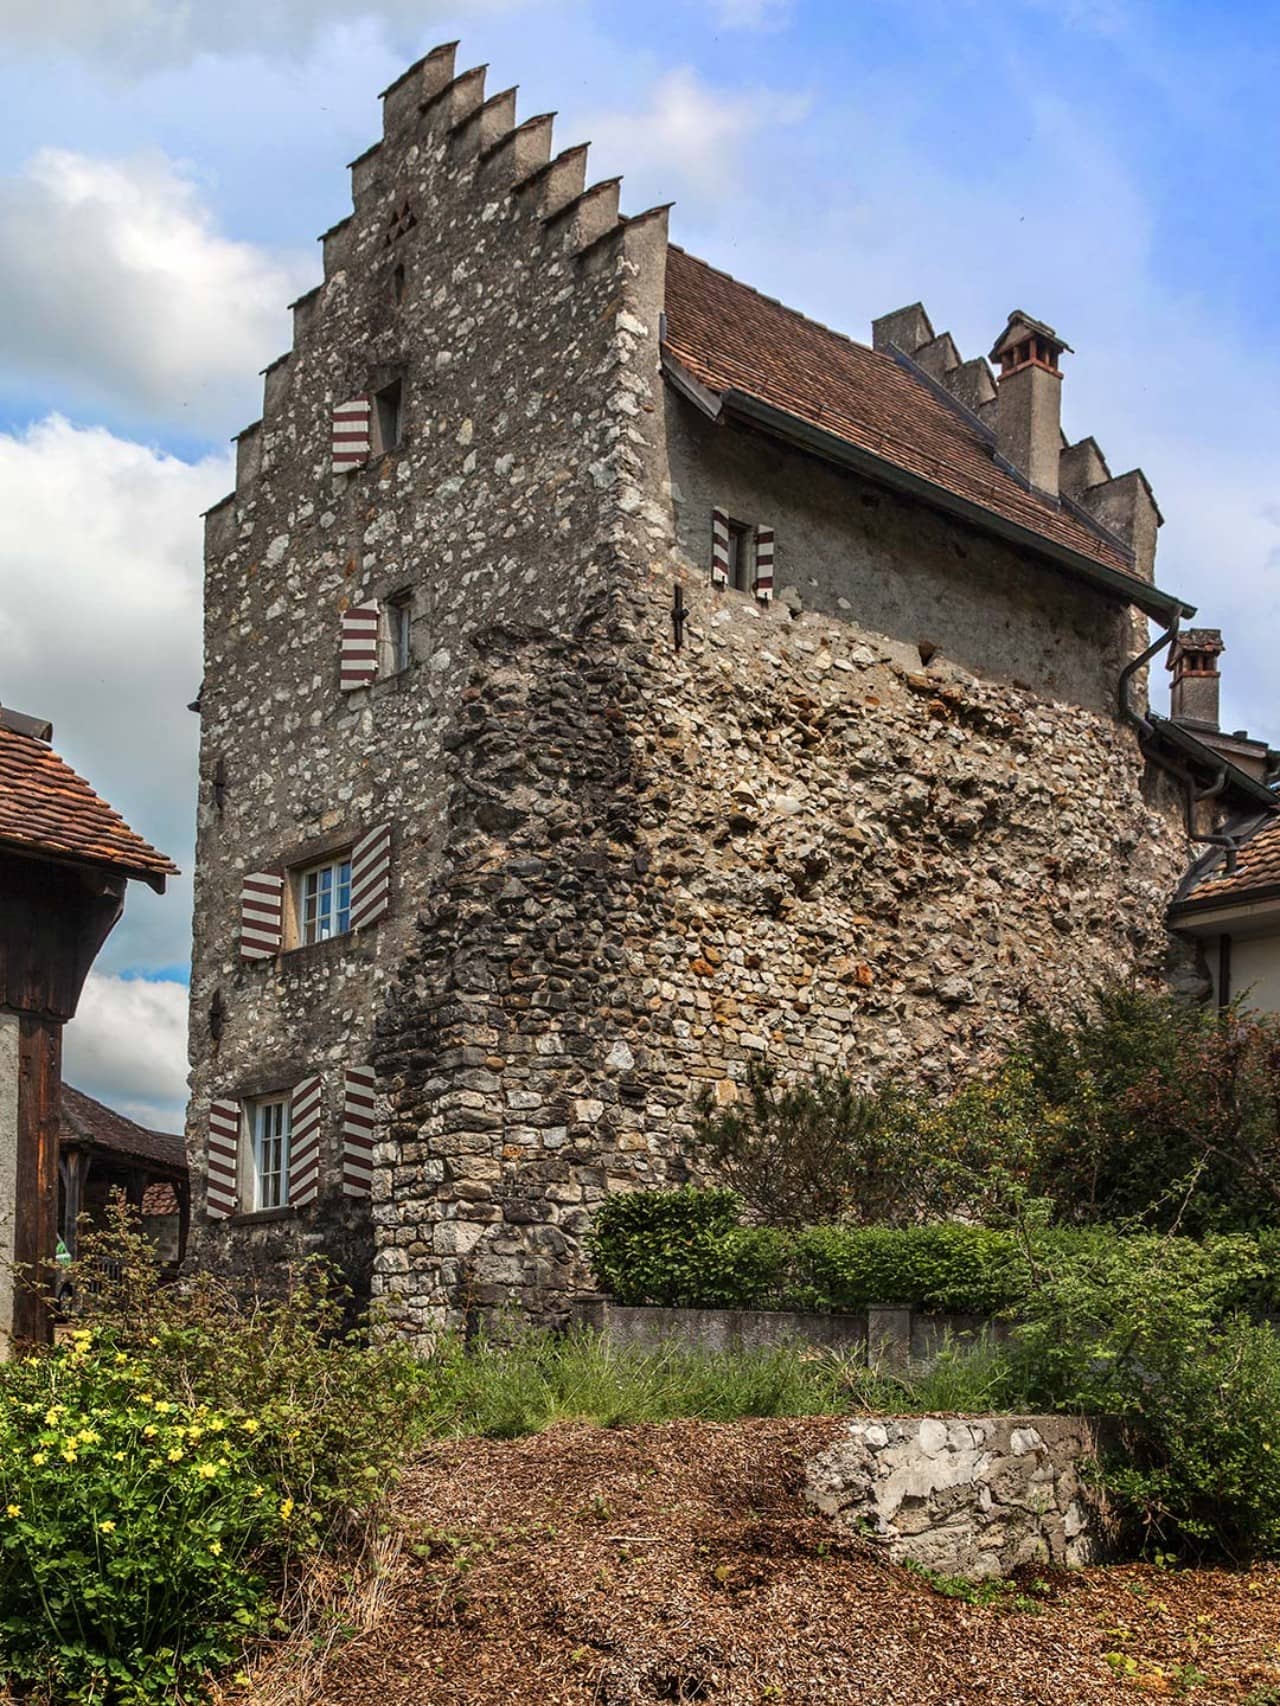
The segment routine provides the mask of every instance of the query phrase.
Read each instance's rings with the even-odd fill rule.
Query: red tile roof
[[[92,1146],[144,1165],[159,1166],[172,1171],[186,1171],[185,1145],[181,1136],[145,1128],[70,1085],[64,1084],[61,1090],[61,1142]]]
[[[173,862],[135,833],[105,801],[43,741],[0,724],[0,843],[52,857],[109,866],[162,888],[164,876],[178,874]]]
[[[666,278],[666,340],[669,353],[710,392],[736,389],[790,414],[1002,518],[1126,576],[1149,597],[1152,589],[1132,575],[1130,558],[1070,512],[1036,496],[995,464],[990,439],[890,356],[859,344],[764,296],[674,245],[669,245]]]
[[[1218,854],[1203,877],[1192,881],[1179,898],[1179,905],[1212,901],[1225,904],[1248,901],[1256,891],[1280,888],[1280,818],[1271,818],[1264,823],[1241,848],[1235,871],[1228,876],[1225,867],[1225,853]]]

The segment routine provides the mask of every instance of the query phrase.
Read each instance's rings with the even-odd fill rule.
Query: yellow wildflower
[[[120,1462],[125,1461],[125,1453],[122,1451],[118,1451],[112,1454],[113,1461]]]
[[[55,1425],[63,1413],[63,1406],[52,1406],[47,1410],[44,1418],[46,1425],[51,1426]]]
[[[99,1532],[109,1535],[114,1532],[116,1527],[115,1521],[111,1519],[103,1520],[99,1525]]]
[[[142,1429],[143,1437],[148,1438],[152,1438],[157,1434],[158,1430],[155,1424],[148,1424]]]
[[[192,1426],[186,1430],[187,1436],[192,1443],[197,1442],[202,1436],[205,1430],[197,1426]],[[178,1432],[180,1436],[182,1432],[180,1428]]]
[[[128,1359],[127,1353],[121,1352],[117,1352],[114,1359],[115,1363],[118,1365],[126,1363]]]
[[[264,1494],[266,1489],[261,1485],[255,1485],[251,1490],[251,1496],[255,1498],[261,1498]]]
[[[172,1402],[166,1401],[157,1401],[154,1407],[158,1413],[167,1413],[173,1410],[175,1406]]]
[[[293,1514],[294,1506],[294,1500],[290,1497],[286,1497],[281,1503],[279,1507],[279,1514],[282,1520],[288,1522]]]
[[[78,1461],[78,1452],[74,1449],[64,1448],[60,1455],[61,1455],[66,1463],[72,1464]]]
[[[203,1462],[197,1465],[197,1473],[200,1478],[205,1480],[209,1480],[215,1477],[217,1473],[217,1466],[210,1462]]]
[[[32,1455],[32,1462],[34,1466],[41,1467],[47,1462],[47,1453],[43,1451],[38,1451]]]
[[[210,1431],[217,1433],[224,1431],[227,1425],[225,1419],[221,1417],[214,1417],[208,1423]]]
[[[146,1406],[152,1406],[155,1401],[153,1395],[149,1393],[140,1393],[138,1399],[139,1403]]]
[[[210,1543],[210,1552],[215,1556],[220,1556],[222,1551],[222,1545],[220,1541],[215,1540]]]
[[[241,1424],[242,1430],[248,1433],[252,1434],[258,1431],[260,1426],[259,1422],[255,1419],[251,1417],[243,1420]]]
[[[21,1516],[21,1508],[16,1504],[11,1503],[6,1508],[6,1513],[9,1518],[17,1518]]]
[[[174,1446],[169,1451],[167,1455],[170,1462],[177,1462],[183,1459],[184,1453],[180,1447]]]
[[[92,1429],[88,1428],[80,1429],[78,1437],[81,1443],[86,1444],[95,1444],[100,1442],[100,1435]]]

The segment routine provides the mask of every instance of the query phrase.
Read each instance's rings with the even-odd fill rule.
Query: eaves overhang
[[[716,394],[696,380],[667,348],[663,350],[663,369],[668,381],[711,419],[722,420],[727,416],[834,464],[914,498],[985,533],[1030,552],[1066,574],[1140,610],[1167,626],[1196,614],[1194,606],[994,512],[798,416],[733,387]]]
[[[1220,753],[1170,719],[1148,710],[1146,717],[1150,732],[1147,738],[1163,742],[1196,764],[1209,776],[1221,775],[1227,787],[1270,814],[1280,811],[1280,798],[1275,791],[1223,757]]]

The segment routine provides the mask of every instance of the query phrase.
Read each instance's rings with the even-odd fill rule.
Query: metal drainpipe
[[[1197,792],[1194,778],[1189,771],[1167,759],[1150,752],[1146,744],[1154,731],[1151,722],[1133,707],[1129,695],[1130,684],[1136,672],[1177,639],[1180,617],[1176,613],[1170,627],[1141,653],[1122,669],[1119,680],[1119,696],[1121,716],[1137,730],[1140,744],[1150,758],[1184,785],[1184,817],[1187,836],[1190,842],[1223,847],[1227,854],[1227,875],[1235,872],[1240,845],[1236,837],[1223,833],[1202,834],[1195,831],[1195,806],[1200,800],[1215,797],[1226,785],[1226,766],[1221,766],[1213,783],[1205,790]]]

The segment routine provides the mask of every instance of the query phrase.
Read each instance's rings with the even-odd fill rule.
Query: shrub
[[[260,1627],[270,1607],[259,1559],[272,1544],[288,1545],[291,1508],[279,1495],[269,1439],[255,1415],[178,1402],[152,1368],[85,1329],[68,1350],[9,1362],[0,1373],[0,1640],[10,1678],[41,1686],[63,1700],[169,1700],[190,1675],[232,1662],[243,1636]]]
[[[61,1701],[137,1703],[195,1697],[203,1671],[226,1662],[269,1612],[299,1559],[323,1546],[358,1543],[426,1412],[420,1366],[405,1347],[361,1331],[339,1333],[346,1301],[323,1267],[311,1264],[286,1278],[283,1295],[272,1301],[244,1297],[208,1276],[185,1290],[159,1286],[153,1250],[137,1230],[119,1219],[108,1233],[84,1239],[86,1258],[74,1275],[85,1313],[71,1346],[0,1364],[0,1493],[7,1516],[0,1530],[0,1664]]]
[[[1026,1289],[1026,1269],[1013,1234],[959,1223],[942,1223],[906,1228],[829,1226],[809,1228],[796,1236],[793,1259],[797,1286],[818,1307],[857,1311],[877,1303],[904,1303],[928,1310],[992,1315],[1014,1304]]]
[[[680,1190],[619,1193],[609,1198],[598,1212],[588,1244],[598,1281],[618,1302],[673,1307],[760,1307],[781,1294],[788,1241],[775,1230],[739,1226],[740,1203],[734,1191],[685,1188]]]
[[[845,1075],[816,1072],[810,1080],[784,1084],[766,1063],[749,1067],[746,1100],[719,1110],[703,1096],[694,1130],[694,1149],[737,1194],[755,1222],[789,1228],[839,1219],[864,1224],[910,1224],[984,1206],[1008,1180],[1024,1178],[1033,1146],[1033,1107],[1025,1074],[1011,1068],[939,1105],[892,1084],[864,1093]]]
[[[1042,1111],[1040,1139],[1031,1171],[1031,1189],[1053,1196],[1065,1220],[1115,1222],[1136,1219],[1193,1233],[1258,1227],[1280,1220],[1280,1022],[1271,1017],[1198,1007],[1178,998],[1112,985],[1065,1019],[1037,1018],[1028,1023],[1015,1055]]]

